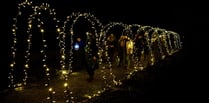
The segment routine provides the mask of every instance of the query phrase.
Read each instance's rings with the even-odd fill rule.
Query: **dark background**
[[[207,3],[187,2],[175,2],[171,1],[165,2],[157,1],[159,2],[147,1],[138,1],[126,0],[122,1],[104,0],[42,0],[39,1],[35,0],[34,3],[40,4],[39,2],[48,2],[51,6],[51,8],[54,8],[57,13],[57,18],[64,22],[67,15],[69,15],[73,12],[89,12],[99,19],[104,25],[111,21],[121,22],[131,24],[150,25],[150,26],[163,28],[167,30],[171,30],[179,33],[183,42],[183,47],[182,54],[184,58],[179,65],[178,71],[173,75],[182,79],[178,79],[185,87],[192,88],[191,91],[201,91],[199,85],[203,86],[202,79],[205,79],[206,77],[202,71],[208,68],[205,68],[208,51],[207,53],[208,45],[207,47],[208,35],[208,13],[207,6],[203,5]],[[11,39],[11,31],[12,19],[17,13],[17,4],[23,1],[19,0],[14,1],[12,0],[7,0],[5,3],[1,1],[0,18],[1,31],[0,36],[0,58],[1,56],[0,63],[0,83],[0,87],[4,88],[7,83],[7,78],[10,60],[10,48],[12,40]],[[179,89],[174,87],[173,89]]]

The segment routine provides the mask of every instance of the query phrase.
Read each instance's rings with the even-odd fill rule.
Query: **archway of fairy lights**
[[[146,40],[150,51],[148,58],[150,58],[149,63],[148,61],[148,65],[150,63],[152,65],[156,62],[158,62],[158,60],[163,59],[167,56],[171,55],[176,52],[180,49],[182,48],[182,43],[181,45],[180,37],[178,33],[172,31],[168,31],[164,29],[156,28],[151,28],[153,29],[152,31],[150,27],[146,27],[142,29],[149,31],[144,33],[144,34],[147,39]],[[170,37],[172,35],[174,37],[172,41]],[[149,32],[153,32],[150,35]],[[173,43],[175,47],[172,46]],[[156,51],[157,49],[157,53]]]
[[[129,27],[128,28],[132,31],[130,33],[132,34],[130,36],[134,44],[133,45],[133,52],[131,56],[131,61],[133,65],[132,69],[133,67],[132,71],[130,71],[126,77],[128,79],[132,78],[130,77],[134,75],[134,73],[138,72],[139,70],[143,70],[143,66],[141,65],[140,64],[139,58],[141,58],[137,56],[138,54],[138,52],[142,52],[143,51],[138,51],[136,48],[136,42],[135,44],[136,39],[136,35],[137,37],[139,33],[140,34],[139,32],[143,26],[138,24],[131,24],[127,26]]]
[[[45,12],[49,14],[53,19],[55,28],[58,28],[57,30],[59,31],[58,25],[59,21],[59,20],[56,19],[56,11],[55,13],[54,9],[49,9],[50,5],[46,3],[43,3],[39,6],[32,6],[32,2],[28,2],[27,0],[24,2],[19,4],[18,10],[18,14],[16,18],[14,18],[15,23],[13,25],[13,30],[12,28],[13,36],[13,46],[11,47],[12,53],[12,62],[10,65],[11,69],[9,75],[10,82],[9,87],[11,88],[20,89],[22,90],[24,85],[24,87],[27,87],[28,85],[28,71],[31,71],[31,66],[30,64],[31,60],[31,56],[32,52],[31,47],[35,47],[31,45],[33,44],[32,43],[33,33],[35,36],[33,29],[37,27],[39,29],[39,33],[41,33],[41,42],[41,48],[40,52],[41,58],[42,60],[40,61],[42,65],[42,69],[44,69],[45,70],[46,78],[45,84],[42,84],[48,88],[49,95],[46,99],[52,102],[53,100],[53,94],[55,94],[55,92],[52,88],[52,87],[50,83],[51,77],[50,73],[51,74],[50,68],[48,66],[49,63],[46,61],[48,60],[47,53],[48,43],[47,45],[47,40],[44,34],[46,34],[45,32],[47,31],[44,22],[41,17],[43,12]],[[29,6],[32,10],[33,12],[30,14],[26,20],[28,20],[27,25],[27,30],[25,34],[26,35],[25,38],[26,39],[25,43],[27,44],[24,57],[25,58],[23,71],[24,73],[24,77],[20,83],[15,83],[13,79],[14,79],[14,75],[13,73],[16,68],[16,58],[17,52],[15,52],[19,49],[17,46],[18,42],[17,33],[18,28],[17,24],[18,20],[17,20],[22,14],[21,9],[24,8],[28,7]],[[45,98],[43,97],[39,98],[39,99],[43,100]],[[42,94],[48,95],[48,93],[44,93]],[[53,32],[56,33],[56,32],[57,31]]]
[[[96,38],[96,46],[98,47],[99,51],[98,53],[99,57],[99,65],[103,64],[102,63],[101,57],[100,53],[101,49],[99,42],[99,36],[100,30],[102,27],[102,25],[98,19],[93,15],[89,13],[83,13],[77,12],[79,13],[73,13],[69,16],[67,16],[67,20],[64,23],[63,29],[62,27],[63,32],[61,32],[63,42],[62,43],[62,57],[63,57],[61,62],[62,64],[62,70],[66,70],[70,73],[64,77],[68,78],[72,78],[73,75],[77,73],[73,71],[76,69],[74,67],[74,70],[72,65],[73,61],[73,45],[75,40],[74,40],[77,34],[76,35],[75,29],[76,25],[79,21],[86,20],[85,22],[91,23],[90,24],[88,28],[87,26],[87,31],[83,33],[81,33],[80,37],[85,41],[87,40],[89,33],[92,33]],[[100,89],[98,90],[91,90],[95,92],[88,93],[84,93],[84,98],[85,97],[89,98],[87,99],[91,99],[91,98],[99,95],[107,89],[105,86],[106,81],[107,82],[104,77],[106,77],[103,75],[105,75],[103,70],[99,71],[102,73],[101,78],[102,79],[104,80],[104,84],[97,84],[105,87],[100,87]],[[69,87],[71,88],[71,89],[75,87],[74,84],[71,83]],[[78,94],[78,92],[74,91],[73,93],[71,90],[71,94]],[[76,97],[73,98],[78,100],[79,97],[78,96]],[[87,38],[82,38],[82,37],[86,37]],[[69,56],[69,57],[66,56],[70,55]],[[77,87],[79,85],[78,83]],[[80,96],[83,94],[79,93],[81,94]],[[89,53],[91,53],[90,51]],[[83,73],[82,75],[84,75]],[[79,98],[82,98],[83,96],[82,97]],[[67,84],[67,81],[66,82]]]
[[[151,65],[154,65],[154,61],[155,63],[153,53],[151,45],[152,41],[151,43],[152,35],[152,34],[154,30],[154,28],[150,26],[142,26],[144,27],[140,28],[140,32],[141,32],[145,40],[144,41],[144,45],[143,45],[144,47],[142,53],[143,58],[142,56],[143,60],[144,61],[146,61],[142,63],[143,67],[144,68],[145,68]]]
[[[67,18],[62,28],[59,28],[59,20],[57,20],[55,10],[50,8],[49,4],[43,3],[39,6],[32,6],[32,2],[28,2],[27,0],[25,2],[18,4],[18,13],[14,20],[12,31],[13,37],[13,45],[11,46],[12,56],[12,62],[10,65],[11,68],[9,74],[10,83],[9,86],[11,88],[15,88],[23,86],[27,86],[28,82],[28,71],[30,71],[31,65],[30,66],[31,57],[31,53],[33,29],[36,25],[37,26],[41,35],[41,50],[40,50],[42,62],[42,68],[45,69],[46,79],[46,83],[44,84],[47,88],[49,96],[48,96],[46,101],[55,102],[55,100],[60,101],[71,102],[73,103],[77,97],[73,97],[73,93],[70,89],[71,85],[69,82],[74,78],[69,78],[73,73],[72,67],[73,57],[73,46],[75,33],[74,29],[77,22],[82,18],[86,20],[90,23],[91,27],[89,28],[96,38],[96,44],[99,49],[99,59],[100,71],[103,75],[102,78],[105,86],[99,89],[101,90],[97,90],[91,94],[87,94],[86,97],[90,99],[99,95],[113,86],[120,85],[122,84],[122,79],[114,72],[112,63],[110,62],[110,58],[108,53],[107,40],[107,36],[111,29],[117,26],[123,27],[121,35],[127,35],[133,42],[135,34],[140,34],[144,36],[145,44],[147,51],[144,49],[141,51],[136,51],[134,43],[133,49],[132,60],[133,66],[129,72],[128,70],[128,74],[122,74],[129,79],[133,74],[133,73],[143,69],[150,65],[154,65],[159,59],[163,59],[167,56],[171,55],[181,49],[182,45],[179,34],[175,32],[149,26],[143,26],[136,24],[129,25],[122,23],[115,22],[111,22],[104,26],[102,24],[95,16],[89,13],[73,13],[69,16]],[[51,69],[48,65],[47,48],[47,40],[45,36],[46,32],[45,22],[41,18],[43,12],[47,12],[53,19],[55,26],[55,32],[58,34],[56,39],[59,39],[59,44],[56,45],[60,47],[60,54],[59,52],[60,59],[61,73],[64,78],[62,82],[64,86],[63,88],[52,88],[53,86],[51,83]],[[17,69],[17,63],[16,59],[18,49],[18,32],[17,20],[22,14],[22,9],[26,8],[27,6],[34,12],[30,15],[28,15],[28,24],[27,30],[25,34],[26,39],[25,43],[27,44],[24,49],[25,55],[24,54],[25,59],[23,67],[24,76],[21,82],[17,82],[13,79],[16,78],[14,74],[14,70]],[[64,98],[54,94],[56,89],[57,94],[61,93],[60,90],[64,90]],[[136,55],[138,52],[142,53],[141,57],[137,57]],[[101,56],[106,56],[107,60],[105,62]],[[132,30],[133,26],[134,27],[138,28],[136,32]],[[142,57],[145,62],[139,61]],[[38,24],[34,24],[35,21]],[[70,44],[70,46],[65,44]],[[88,35],[88,33],[84,35]]]
[[[175,32],[171,31],[167,31],[167,37],[169,41],[168,40],[169,44],[168,42],[169,46],[169,54],[171,55],[176,52],[181,48],[181,43],[179,34]]]
[[[130,30],[131,28],[132,33],[132,37],[130,37],[134,40],[136,35],[138,34],[138,31],[142,26],[138,24],[132,24],[130,25],[129,26]]]
[[[73,13],[69,16],[67,16],[67,18],[64,22],[64,26],[63,26],[61,31],[60,33],[61,41],[62,41],[60,45],[61,46],[61,50],[62,60],[60,61],[62,66],[62,70],[63,69],[69,68],[67,69],[71,71],[69,72],[72,72],[72,58],[73,60],[72,55],[73,53],[71,48],[73,48],[73,41],[74,29],[73,31],[74,27],[74,26],[79,19],[79,18],[83,18],[87,20],[91,23],[92,27],[91,30],[92,28],[96,36],[100,36],[97,34],[101,31],[98,30],[100,29],[102,25],[98,19],[93,15],[89,13],[83,13],[77,12],[79,13]],[[66,57],[69,53],[70,56],[69,57],[68,63],[69,62],[67,66],[66,62],[66,58],[65,55]],[[71,49],[67,52],[66,53],[66,49]],[[67,44],[67,43],[71,44],[70,46],[65,44]],[[67,41],[68,40],[70,41]],[[97,41],[98,43],[98,40]],[[68,46],[70,47],[67,47]]]
[[[27,73],[26,70],[24,70],[26,73],[24,73],[25,77],[23,78],[21,82],[24,82],[22,83],[15,83],[17,82],[13,79],[15,79],[15,75],[14,72],[16,68],[16,64],[17,52],[18,52],[17,47],[18,43],[17,41],[18,37],[17,33],[18,27],[17,28],[18,18],[19,17],[22,15],[22,9],[26,8],[26,9],[28,8],[32,10],[33,10],[32,2],[29,2],[25,1],[25,2],[18,4],[18,12],[16,17],[12,19],[14,20],[14,22],[12,29],[13,39],[13,43],[11,47],[12,57],[12,61],[10,65],[11,68],[9,73],[9,77],[8,77],[10,80],[10,82],[8,86],[10,88],[14,88],[18,86],[18,85],[22,85],[22,84],[26,85]],[[27,67],[27,65],[24,66]]]
[[[130,26],[121,22],[110,22],[104,26],[103,27],[101,31],[100,42],[101,42],[101,46],[103,49],[103,53],[104,57],[106,57],[105,61],[104,61],[106,65],[103,65],[102,68],[104,69],[108,69],[109,71],[110,77],[112,77],[111,83],[110,81],[108,85],[111,87],[112,86],[120,85],[122,84],[122,80],[127,79],[125,78],[124,78],[127,72],[128,72],[132,71],[132,67],[129,71],[125,70],[121,70],[123,69],[119,70],[122,72],[118,73],[115,71],[120,69],[117,68],[116,67],[114,63],[110,61],[110,57],[109,55],[111,54],[108,54],[108,50],[107,37],[112,33],[111,30],[117,27],[121,27],[122,29],[122,31],[116,29],[115,31],[120,31],[118,35],[118,33],[113,33],[113,34],[116,38],[116,42],[119,40],[120,36],[126,36],[132,40],[133,40],[132,37],[133,39],[133,34],[131,28],[129,27]],[[118,57],[117,55],[115,59],[114,61],[118,59]],[[117,43],[115,44],[118,45]]]

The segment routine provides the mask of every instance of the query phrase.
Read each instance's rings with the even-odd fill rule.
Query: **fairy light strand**
[[[57,37],[59,40],[60,53],[61,61],[60,59],[61,70],[66,70],[67,67],[71,74],[72,70],[73,55],[72,49],[74,30],[74,26],[78,20],[82,17],[86,19],[87,21],[91,23],[92,28],[93,32],[96,37],[96,45],[99,49],[99,63],[102,67],[101,71],[103,74],[103,79],[105,83],[107,88],[103,88],[103,90],[99,91],[91,96],[89,95],[90,98],[97,96],[107,89],[112,87],[112,83],[115,85],[122,85],[121,80],[116,80],[116,76],[112,70],[112,64],[109,59],[110,58],[107,52],[108,51],[106,38],[108,31],[116,26],[120,26],[124,28],[121,35],[126,35],[132,39],[134,39],[134,35],[131,29],[133,27],[137,27],[137,34],[140,30],[144,31],[144,35],[149,51],[148,57],[148,61],[144,61],[149,63],[154,64],[158,58],[153,58],[153,56],[158,54],[153,53],[152,46],[156,46],[153,44],[152,39],[157,39],[157,46],[159,48],[159,53],[162,58],[165,54],[165,52],[171,55],[177,51],[182,48],[182,44],[180,36],[178,33],[172,31],[168,31],[164,29],[156,28],[149,26],[143,26],[136,24],[128,25],[121,22],[111,22],[103,26],[101,22],[93,15],[89,13],[73,13],[69,16],[67,16],[67,20],[64,22],[64,26],[61,28],[58,27],[59,20],[56,19],[56,12],[52,9],[49,8],[49,4],[43,3],[39,6],[31,6],[32,2],[28,2],[27,0],[25,2],[18,4],[18,12],[17,16],[13,19],[14,22],[12,30],[13,38],[13,45],[11,46],[12,56],[12,61],[10,65],[10,70],[8,78],[10,79],[10,84],[7,86],[15,89],[16,85],[14,80],[14,76],[13,72],[16,67],[16,60],[15,62],[17,48],[16,43],[17,45],[17,34],[16,32],[18,28],[17,25],[17,18],[22,15],[21,9],[29,6],[33,9],[33,14],[29,15],[27,32],[28,36],[27,41],[27,49],[25,52],[25,62],[23,71],[24,73],[24,77],[22,81],[25,86],[27,85],[27,80],[28,76],[27,72],[30,67],[29,63],[30,59],[32,42],[31,44],[32,34],[32,28],[35,26],[31,24],[36,20],[37,20],[39,24],[37,26],[39,29],[42,36],[42,48],[40,52],[42,56],[43,69],[45,69],[47,80],[45,86],[48,87],[49,97],[46,98],[53,102],[57,102],[53,100],[53,94],[55,93],[54,89],[50,86],[50,68],[48,67],[46,62],[47,60],[46,49],[47,51],[47,42],[44,36],[45,32],[44,23],[41,19],[42,11],[48,11],[51,16],[52,14],[53,20],[56,24],[56,31],[59,35]],[[62,72],[65,78],[64,85],[65,90],[64,91],[64,98],[66,103],[70,102],[72,103],[74,102],[72,94],[70,90],[68,82],[69,82],[68,77],[69,79],[67,72]],[[69,59],[68,67],[66,64],[66,36],[70,33],[70,45],[71,43],[69,54],[70,54]],[[136,58],[135,44],[134,47],[134,52],[131,58],[135,61],[134,64],[134,69],[128,74],[129,78],[133,73],[138,71],[137,67],[139,67],[139,62],[136,62],[139,57]],[[107,80],[106,66],[102,64],[102,57],[103,51],[107,58],[107,62],[109,70],[109,74],[113,80],[111,82]],[[71,21],[71,24],[68,30],[67,26]],[[157,35],[157,37],[153,36]],[[142,67],[145,68],[145,66]],[[143,52],[145,51],[140,51]]]
[[[110,73],[111,78],[112,76],[112,81],[114,85],[121,85],[122,83],[120,79],[118,80],[116,80],[116,77],[112,70],[112,64],[109,59],[111,57],[109,57],[107,52],[108,50],[107,44],[105,43],[107,43],[106,39],[107,33],[108,33],[110,29],[114,28],[116,26],[120,26],[124,28],[121,34],[123,35],[128,34],[126,35],[130,35],[132,34],[127,32],[131,32],[129,27],[127,27],[129,26],[121,22],[110,22],[102,28],[102,36],[101,34],[100,39],[103,43],[104,50],[105,54],[105,57],[107,57],[107,62]],[[107,87],[111,87],[111,86],[110,84],[112,83],[109,83],[108,82]],[[105,64],[103,68],[105,69]]]
[[[51,76],[50,75],[50,68],[48,67],[46,61],[47,63],[47,57],[46,53],[47,47],[46,41],[47,42],[45,38],[44,37],[45,32],[44,27],[43,28],[44,23],[41,19],[40,16],[43,14],[40,12],[44,11],[48,12],[51,17],[52,15],[54,23],[56,23],[55,27],[58,28],[59,19],[58,21],[56,18],[56,11],[55,13],[54,9],[50,9],[50,5],[46,3],[43,3],[39,6],[35,6],[34,11],[34,13],[29,17],[32,17],[28,19],[31,20],[27,23],[29,23],[28,25],[29,37],[27,41],[28,41],[28,47],[27,51],[30,51],[30,47],[32,46],[31,40],[32,36],[31,29],[32,31],[32,24],[33,20],[36,20],[40,23],[37,26],[40,30],[42,37],[41,35],[42,39],[42,48],[40,52],[42,55],[42,61],[43,69],[45,69],[45,73],[46,73],[47,80],[45,84],[45,86],[49,88],[48,92],[50,93],[49,97],[47,97],[51,102],[55,102],[52,97],[54,96],[52,95],[56,93],[55,92],[50,85]],[[30,59],[29,60],[29,55],[26,55],[27,61],[26,60],[26,65],[28,65],[28,63]]]
[[[70,34],[71,32],[71,37],[72,39],[74,34],[75,36],[73,29],[74,31],[74,26],[79,19],[79,18],[83,17],[83,18],[87,19],[87,21],[91,23],[92,27],[90,28],[93,29],[93,32],[87,32],[86,35],[89,36],[89,33],[92,33],[92,35],[95,35],[96,43],[97,48],[100,49],[99,44],[100,46],[99,41],[99,35],[98,35],[100,31],[101,25],[101,24],[95,16],[89,13],[79,13],[78,15],[77,13],[77,17],[73,20],[73,22],[70,27],[71,27],[70,30],[71,30]],[[87,51],[89,55],[92,55],[90,51],[92,51],[92,48],[89,48],[87,44],[86,48],[87,46]],[[89,98],[90,99],[100,94],[95,93],[97,94],[90,95],[88,96]],[[73,40],[71,40],[71,46],[73,46],[72,43],[73,45]],[[102,59],[99,57],[101,57],[99,52],[98,51],[99,59]],[[96,29],[96,25],[98,25],[98,29]],[[71,61],[69,64],[72,63]],[[71,50],[72,52],[72,47]],[[100,62],[99,64],[101,64]]]
[[[10,88],[15,88],[16,86],[14,79],[14,75],[13,72],[14,74],[14,69],[16,69],[16,62],[15,58],[16,60],[16,55],[17,47],[16,45],[18,40],[17,39],[17,32],[16,32],[18,28],[17,26],[18,18],[19,17],[22,15],[22,11],[21,10],[25,8],[30,7],[32,9],[33,6],[31,6],[32,2],[24,1],[26,2],[19,3],[17,9],[18,7],[18,11],[17,14],[15,18],[13,18],[14,22],[12,29],[13,39],[13,45],[11,47],[12,57],[12,61],[10,65],[10,69],[11,67],[8,78],[10,79],[10,82],[8,86]],[[23,84],[26,85],[27,74],[24,69],[25,78],[23,78]],[[27,64],[26,66],[25,64],[25,68],[28,68]]]
[[[55,16],[56,13],[52,11],[54,10],[49,9],[49,5],[46,3],[42,3],[42,5],[40,6],[31,6],[32,2],[29,2],[25,1],[25,2],[18,4],[18,14],[16,18],[14,18],[15,23],[13,25],[13,30],[12,28],[13,34],[13,46],[11,47],[12,49],[12,58],[13,56],[12,64],[10,64],[11,70],[11,72],[15,71],[14,70],[14,67],[16,63],[15,61],[16,45],[17,41],[16,34],[17,36],[16,31],[18,27],[16,26],[17,22],[17,17],[18,17],[22,14],[21,12],[21,8],[23,7],[30,6],[32,8],[33,12],[33,14],[29,15],[28,22],[27,35],[28,33],[27,44],[27,50],[24,52],[26,53],[25,58],[24,73],[25,77],[24,75],[23,81],[22,79],[24,85],[26,86],[27,82],[27,78],[28,78],[27,72],[30,67],[29,63],[30,59],[30,49],[32,44],[31,41],[32,35],[31,31],[33,26],[32,23],[34,19],[38,20],[39,24],[37,25],[40,30],[42,36],[42,38],[44,33],[44,29],[42,27],[43,23],[38,16],[41,15],[40,9],[41,10],[48,10],[50,15],[53,14],[54,14],[54,16],[53,21],[54,19],[57,23]],[[45,50],[47,46],[46,44],[46,40],[43,38],[42,39],[43,47],[41,51],[40,51],[43,57],[42,59],[43,65],[44,70],[45,68],[47,79],[47,84],[46,82],[45,86],[49,86],[50,75],[49,71],[51,70],[47,67],[46,62],[46,58]],[[11,82],[9,86],[10,87],[12,86],[10,85],[14,85],[11,87],[15,87],[14,80],[13,82],[14,75],[12,75],[12,73],[10,73],[9,74],[11,81]],[[50,88],[49,90],[51,90]],[[39,18],[36,18],[37,17]],[[56,26],[57,28],[57,25]]]

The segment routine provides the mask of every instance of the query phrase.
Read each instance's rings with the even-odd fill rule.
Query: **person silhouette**
[[[75,42],[73,44],[73,53],[74,51],[73,56],[74,54],[73,59],[74,68],[72,69],[76,70],[80,70],[84,68],[84,66],[79,64],[84,64],[85,63],[84,58],[85,60],[84,56],[85,58],[85,50],[84,49],[85,45],[83,41],[80,37],[77,37]]]
[[[114,34],[110,34],[107,39],[108,51],[108,56],[110,57],[109,61],[112,62],[113,62],[115,54],[116,42],[117,44],[116,40],[116,36],[115,38]]]
[[[96,44],[96,40],[95,36],[91,33],[88,33],[87,38],[87,40],[85,48],[85,52],[86,62],[87,66],[86,69],[89,76],[90,77],[86,80],[90,82],[94,79],[95,70],[99,68],[98,59],[99,55],[98,57],[98,48]]]

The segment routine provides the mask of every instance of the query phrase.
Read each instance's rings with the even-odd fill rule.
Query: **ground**
[[[126,78],[127,74],[125,69],[117,68],[113,68],[113,74],[118,77],[122,78],[122,74],[125,78],[121,79],[122,85],[114,86],[107,88],[108,82],[111,85],[112,76],[107,74],[109,74],[109,69],[100,70],[100,69],[96,70],[95,79],[91,82],[87,81],[88,76],[85,70],[81,70],[73,73],[69,77],[68,84],[69,82],[69,90],[73,93],[69,96],[73,97],[73,101],[77,102],[90,103],[88,102],[99,103],[115,103],[120,102],[125,103],[129,102],[131,103],[135,103],[139,101],[144,102],[150,102],[154,100],[162,102],[177,101],[182,98],[182,94],[188,89],[185,89],[185,91],[181,91],[184,87],[182,81],[184,79],[182,75],[183,74],[178,71],[181,67],[184,59],[184,54],[181,52],[179,52],[151,67],[144,69],[146,70],[136,72],[132,75],[130,79]],[[44,87],[42,83],[36,84],[35,83],[30,85],[31,86],[20,91],[10,91],[6,90],[0,94],[1,100],[2,103],[32,103],[46,103],[50,101],[46,99],[49,95],[48,88]],[[52,96],[52,100],[54,100],[58,103],[63,103],[66,99],[64,93],[64,80],[59,76],[51,80],[51,86],[56,93]],[[107,80],[103,79],[104,75],[105,74],[101,72],[106,72]],[[178,92],[181,93],[174,98],[174,94]],[[117,77],[116,81],[120,81]],[[106,89],[106,91],[103,90]]]

